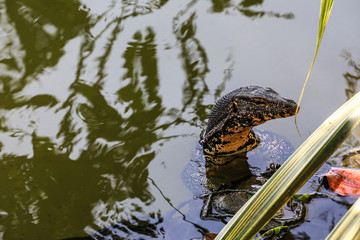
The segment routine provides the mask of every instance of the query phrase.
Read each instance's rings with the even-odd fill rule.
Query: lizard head
[[[297,105],[293,100],[281,97],[277,92],[270,88],[265,88],[257,86],[250,86],[246,87],[242,87],[232,91],[220,98],[215,104],[211,112],[208,124],[202,142],[205,143],[211,141],[208,146],[233,141],[228,139],[240,139],[245,144],[252,128],[267,121],[272,119],[289,117],[294,115],[296,111]]]

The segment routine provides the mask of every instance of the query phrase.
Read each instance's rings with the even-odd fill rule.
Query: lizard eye
[[[266,87],[268,88],[265,88],[265,91],[276,94],[279,94],[271,88],[270,87]]]
[[[238,107],[237,102],[233,102],[232,106],[232,110],[235,114],[238,110]]]

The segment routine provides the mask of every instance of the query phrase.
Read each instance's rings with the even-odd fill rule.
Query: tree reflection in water
[[[358,148],[360,145],[360,130],[358,126],[340,146],[336,151],[332,158],[330,160],[334,165],[344,167],[351,167],[360,168],[360,162]],[[352,71],[344,73],[343,76],[345,79],[347,87],[345,91],[346,100],[348,100],[354,96],[360,89],[360,60],[354,58],[350,52],[344,50],[342,55],[347,62]]]
[[[215,12],[222,12],[230,10],[233,11],[237,11],[247,17],[252,18],[260,18],[266,16],[280,18],[291,19],[295,18],[293,13],[284,13],[284,14],[271,11],[261,11],[255,10],[256,6],[260,6],[263,4],[264,0],[243,0],[237,1],[227,0],[223,1],[219,0],[212,0],[213,5],[212,10]]]
[[[173,33],[177,42],[185,76],[182,86],[182,106],[168,108],[159,93],[160,82],[158,71],[156,28],[149,23],[145,29],[130,29],[133,33],[130,40],[123,32],[129,20],[149,14],[155,1],[113,1],[103,12],[96,14],[78,0],[31,0],[7,0],[0,3],[3,46],[0,51],[1,86],[0,97],[1,116],[0,121],[0,180],[1,184],[0,213],[0,230],[4,239],[39,239],[60,238],[84,235],[84,230],[94,236],[113,234],[125,238],[153,237],[165,235],[166,225],[162,211],[152,207],[154,197],[150,190],[148,165],[154,159],[161,144],[178,135],[167,134],[168,129],[181,125],[198,127],[204,125],[211,106],[204,104],[204,96],[210,92],[205,79],[209,69],[206,51],[196,34],[196,5],[200,1],[187,1],[184,9],[176,10],[173,19]],[[68,87],[68,92],[59,94],[55,85],[49,92],[33,92],[28,88],[36,83],[45,84],[47,70],[54,70],[70,51],[64,49],[70,41],[79,41],[79,48],[71,51],[78,51],[78,58],[72,60],[76,66],[73,79],[64,78],[62,84]],[[264,15],[287,18],[284,14],[274,14],[249,10],[263,1],[243,1],[239,3],[232,1],[212,1],[214,12],[226,11],[231,8],[249,17],[260,17]],[[220,96],[229,77],[226,73],[223,81],[216,89],[215,96]],[[168,0],[156,1],[155,12],[165,6]],[[112,78],[110,68],[121,69],[120,74]],[[193,225],[195,230],[207,231],[199,226]]]

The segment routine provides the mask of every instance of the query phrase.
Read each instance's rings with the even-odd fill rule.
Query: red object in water
[[[333,167],[325,174],[325,175],[329,184],[329,185],[333,191],[340,195],[344,196],[355,197],[360,197],[360,169],[343,168]]]
[[[208,240],[214,240],[216,238],[217,234],[211,233],[205,233],[205,239]]]

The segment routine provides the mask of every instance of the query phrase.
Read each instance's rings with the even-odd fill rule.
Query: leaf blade
[[[302,88],[302,90],[299,98],[297,107],[294,120],[296,128],[299,134],[300,135],[301,135],[297,124],[297,116],[304,92],[306,86],[311,72],[318,52],[321,42],[322,38],[324,34],[327,23],[330,16],[330,15],[334,1],[335,0],[322,0],[321,3],[320,7],[319,20],[319,25],[317,41],[316,47],[312,62],[306,78]]]

